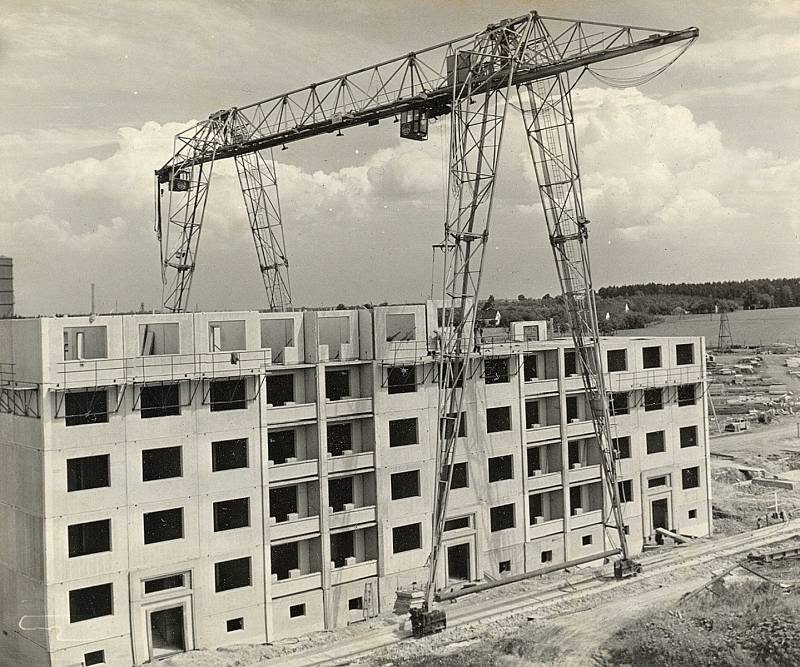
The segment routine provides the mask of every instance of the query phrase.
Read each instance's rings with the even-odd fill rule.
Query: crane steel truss
[[[462,418],[463,386],[474,347],[476,311],[497,171],[497,164],[514,73],[528,39],[531,22],[518,26],[501,26],[480,36],[471,50],[455,52],[453,62],[467,66],[453,69],[450,156],[447,215],[442,246],[444,252],[443,313],[438,362],[439,374],[439,429],[436,461],[437,473],[432,527],[433,532],[426,605],[432,602],[453,466],[453,456]]]
[[[619,568],[631,567],[618,488],[607,391],[603,374],[599,330],[589,257],[587,220],[584,215],[571,95],[571,86],[567,72],[557,76],[525,84],[516,90],[535,169],[551,245],[568,316],[578,365],[589,400],[589,406],[601,457],[601,469],[610,503],[612,523],[604,522],[616,534],[622,557]]]
[[[264,156],[267,151],[260,151],[236,156],[235,161],[240,184],[244,198],[259,263],[259,267],[266,291],[270,309],[278,311],[290,309],[292,304],[288,270],[289,264],[285,252],[285,246],[275,165],[272,149],[268,150],[269,157]]]
[[[516,89],[538,182],[556,266],[569,317],[578,362],[590,404],[612,516],[605,527],[615,529],[622,558],[618,563],[623,574],[632,570],[622,520],[611,436],[607,391],[604,384],[575,139],[568,73],[603,61],[673,43],[689,44],[700,34],[696,28],[672,31],[545,17],[532,12],[516,19],[507,19],[480,32],[280,95],[249,106],[221,111],[176,138],[176,155],[158,171],[157,228],[162,245],[162,276],[165,287],[165,307],[176,312],[185,308],[196,260],[198,242],[213,161],[225,158],[235,158],[271,308],[290,306],[290,292],[274,164],[257,151],[403,114],[422,111],[427,119],[450,114],[451,132],[447,213],[444,240],[443,320],[437,349],[433,350],[439,371],[439,418],[433,536],[425,609],[433,597],[463,397],[462,389],[475,350],[475,321],[499,155],[511,90]],[[161,200],[164,184],[169,188],[167,230],[162,237]]]
[[[429,118],[451,113],[453,90],[450,67],[456,52],[467,53],[499,27],[493,26],[476,35],[468,35],[295,90],[250,105],[221,111],[176,137],[174,156],[155,173],[158,186],[156,227],[161,245],[164,308],[180,313],[187,306],[213,161],[235,157],[364,124],[372,124],[408,111],[423,110]],[[524,54],[517,60],[513,83],[516,85],[652,48],[694,39],[699,32],[695,28],[673,31],[549,17],[534,12],[503,22],[502,30],[521,31],[531,24],[535,42],[545,33],[550,36],[550,49],[539,50],[535,59]],[[286,251],[279,217],[269,223],[270,233],[259,233],[264,227],[249,214],[271,309],[279,308],[279,293],[286,301],[282,307],[289,306]],[[262,178],[277,213],[277,185],[273,174]],[[162,233],[162,185],[168,189],[167,232]],[[185,191],[175,190],[188,180],[190,186]],[[263,160],[262,169],[272,160]]]

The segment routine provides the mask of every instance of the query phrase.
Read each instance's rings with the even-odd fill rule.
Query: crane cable
[[[671,66],[697,40],[694,38],[663,54],[639,63],[617,67],[599,68],[589,66],[585,68],[599,81],[615,88],[624,88],[642,85],[654,79]],[[670,56],[669,61],[650,72],[630,77],[615,76],[601,73],[633,69],[642,65],[660,60]]]

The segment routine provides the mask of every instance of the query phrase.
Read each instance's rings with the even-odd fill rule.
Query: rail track
[[[448,606],[448,628],[479,622],[486,623],[511,615],[532,611],[539,613],[556,604],[611,591],[651,580],[678,570],[701,566],[714,561],[725,561],[743,554],[797,537],[800,541],[800,518],[782,524],[774,525],[729,537],[705,539],[664,552],[640,557],[644,572],[635,578],[620,580],[594,575],[585,576],[568,582],[568,588],[561,582],[534,593],[527,591],[489,600],[467,596]],[[344,665],[373,651],[411,637],[407,621],[396,625],[380,628],[367,633],[362,637],[345,640],[300,653],[252,663],[247,667],[309,667],[317,665]]]

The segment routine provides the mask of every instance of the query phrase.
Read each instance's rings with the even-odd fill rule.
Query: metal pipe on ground
[[[487,590],[519,581],[565,569],[618,555],[622,550],[614,549],[600,553],[580,558],[528,572],[507,576],[497,581],[487,582],[444,593],[440,593],[435,596],[437,602],[453,600],[463,596]]]

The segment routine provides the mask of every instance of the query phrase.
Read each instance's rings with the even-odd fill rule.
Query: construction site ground
[[[642,555],[643,575],[616,582],[606,566],[585,567],[541,576],[465,597],[447,606],[448,629],[440,634],[420,640],[411,639],[408,618],[390,613],[348,627],[262,645],[243,645],[194,651],[163,660],[164,667],[279,667],[319,665],[460,665],[613,664],[615,637],[651,614],[668,609],[685,594],[752,552],[800,541],[800,491],[759,486],[748,479],[754,469],[762,469],[767,477],[800,468],[800,442],[797,416],[779,416],[771,424],[754,424],[748,432],[712,434],[712,488],[715,534],[683,546],[663,546]],[[762,565],[769,577],[781,572],[789,579],[800,579],[797,559],[778,565]],[[778,508],[790,512],[788,523],[772,518],[777,493]]]

